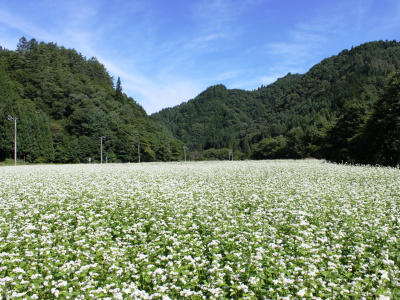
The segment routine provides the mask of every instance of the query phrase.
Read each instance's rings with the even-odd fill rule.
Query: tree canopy
[[[103,154],[112,162],[129,162],[138,161],[138,150],[140,146],[141,161],[161,161],[184,160],[184,148],[189,159],[228,159],[232,156],[236,159],[269,159],[318,157],[332,161],[397,166],[400,162],[400,127],[399,123],[400,103],[399,95],[400,43],[393,41],[379,41],[367,43],[325,59],[314,66],[305,74],[288,74],[271,84],[252,91],[229,89],[220,84],[208,88],[193,99],[172,108],[167,108],[149,117],[141,106],[132,98],[124,94],[120,77],[115,82],[101,63],[94,57],[88,59],[73,49],[67,49],[54,43],[47,43],[21,38],[14,52],[0,47],[0,161],[14,156],[14,125],[7,119],[9,115],[18,119],[18,158],[31,162],[74,163],[87,162],[90,156],[94,162],[100,161],[100,142],[103,135]]]
[[[232,148],[241,153],[244,158],[262,159],[277,158],[301,158],[312,157],[325,158],[334,162],[376,163],[385,161],[365,154],[365,145],[367,137],[362,133],[372,112],[376,106],[375,102],[384,95],[388,76],[400,68],[400,43],[393,41],[378,41],[364,44],[342,52],[324,60],[310,69],[306,74],[289,74],[273,83],[253,91],[229,90],[223,85],[212,86],[192,100],[172,108],[165,109],[151,116],[155,120],[163,123],[175,136],[193,149],[201,153],[209,149]],[[390,132],[393,139],[377,140],[373,143],[381,146],[390,142],[393,146],[399,138],[395,136],[395,132]]]
[[[169,131],[160,124],[150,119],[142,107],[133,99],[122,92],[122,84],[119,77],[114,88],[114,81],[102,64],[94,57],[88,59],[73,49],[67,49],[52,43],[39,43],[34,39],[28,41],[21,37],[16,51],[0,49],[0,160],[13,157],[13,139],[14,135],[13,124],[7,120],[8,114],[18,118],[18,158],[33,162],[78,163],[87,162],[89,157],[95,162],[100,160],[100,136],[106,136],[103,142],[104,156],[111,161],[129,162],[138,160],[138,145],[141,144],[141,161],[164,161],[181,159],[183,150],[181,143],[173,137]]]

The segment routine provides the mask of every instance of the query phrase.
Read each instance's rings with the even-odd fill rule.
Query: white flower
[[[28,224],[25,229],[28,230],[35,230],[36,228],[34,225],[30,224]]]
[[[11,298],[18,298],[26,295],[28,293],[26,292],[18,293],[14,291],[11,296]]]
[[[249,280],[250,285],[255,286],[259,283],[260,279],[256,277],[250,277]]]
[[[387,271],[385,270],[381,270],[380,273],[382,274],[381,278],[382,280],[385,279],[389,281],[390,281],[389,275]]]
[[[51,291],[54,295],[57,299],[59,295],[59,290],[55,288],[52,288]]]
[[[246,294],[248,291],[248,287],[246,285],[242,284],[237,287],[238,290],[243,290]]]
[[[26,273],[22,268],[18,267],[14,269],[13,272],[16,273],[24,273],[25,274]]]
[[[305,288],[300,290],[296,293],[296,294],[301,297],[304,297],[307,291],[307,288]]]
[[[57,287],[63,287],[67,286],[68,281],[67,283],[67,281],[63,281],[61,280],[57,285]]]

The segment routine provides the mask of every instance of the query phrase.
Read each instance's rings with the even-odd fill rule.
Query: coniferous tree
[[[122,85],[121,82],[120,77],[118,77],[116,86],[115,91],[115,99],[120,102],[123,103]]]

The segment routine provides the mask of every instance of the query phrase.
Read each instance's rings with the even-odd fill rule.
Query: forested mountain
[[[103,140],[104,160],[107,156],[110,162],[119,161],[123,162],[138,161],[138,146],[140,142],[141,160],[146,161],[160,160],[165,161],[182,159],[183,144],[172,136],[172,134],[159,123],[149,118],[143,108],[131,98],[122,92],[122,86],[119,77],[114,87],[113,79],[102,64],[95,57],[88,59],[73,49],[67,49],[52,43],[39,43],[33,39],[29,41],[21,37],[16,52],[0,48],[0,161],[14,156],[14,123],[8,120],[8,115],[17,118],[18,158],[33,162],[44,162],[67,163],[88,162],[89,156],[95,162],[100,160],[100,151],[101,137],[105,136]]]
[[[400,43],[393,41],[379,41],[367,43],[340,53],[324,60],[310,69],[305,75],[289,74],[272,84],[253,91],[229,90],[223,85],[212,86],[200,94],[196,98],[175,107],[165,109],[151,116],[155,120],[161,122],[194,153],[205,158],[228,158],[228,149],[234,149],[234,157],[259,159],[270,158],[289,158],[320,157],[339,162],[344,161],[355,163],[380,163],[393,165],[395,161],[390,162],[374,154],[384,141],[379,142],[376,136],[366,134],[367,127],[371,133],[371,115],[376,115],[379,108],[378,102],[388,96],[386,89],[389,75],[400,69]],[[395,86],[396,74],[391,80],[391,87]],[[399,144],[399,137],[391,145]]]
[[[340,53],[324,60],[310,69],[306,74],[288,74],[272,84],[250,91],[234,89],[230,90],[222,85],[211,86],[194,99],[175,107],[165,109],[149,117],[141,106],[123,92],[120,78],[115,83],[103,65],[95,58],[88,59],[73,49],[67,49],[56,44],[21,38],[16,51],[12,51],[0,48],[0,161],[14,156],[14,123],[7,116],[17,118],[18,138],[18,158],[31,162],[75,163],[88,161],[89,156],[95,162],[100,161],[100,143],[103,136],[103,154],[112,162],[138,161],[138,146],[140,145],[141,161],[159,161],[182,160],[184,149],[189,152],[191,159],[235,159],[303,158],[312,156],[338,162],[396,165],[400,163],[400,61],[400,43],[393,41],[370,42]]]

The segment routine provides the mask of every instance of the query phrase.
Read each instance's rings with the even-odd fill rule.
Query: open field
[[[361,167],[328,164],[318,160],[290,161],[208,162],[41,166],[0,167],[0,294],[3,299],[287,299],[400,299],[400,170],[391,168]]]

